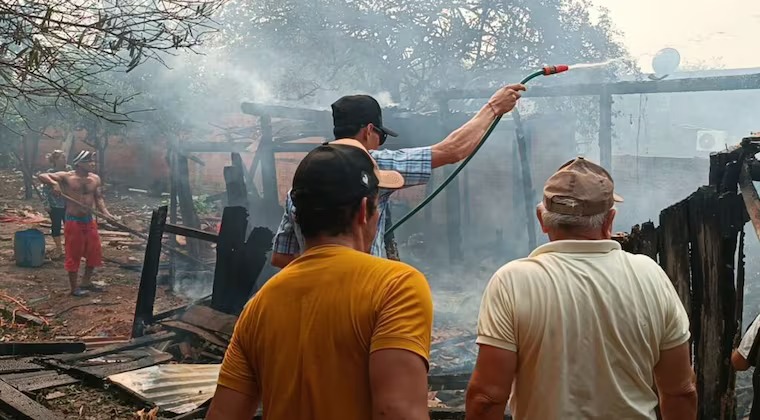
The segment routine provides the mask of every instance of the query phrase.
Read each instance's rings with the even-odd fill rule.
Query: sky
[[[662,48],[669,47],[677,49],[681,55],[681,63],[705,65],[709,67],[736,68],[760,67],[760,54],[756,54],[760,23],[760,0],[591,0],[598,6],[607,8],[616,27],[623,32],[623,42],[638,61],[643,71],[651,73],[651,61],[654,54]]]

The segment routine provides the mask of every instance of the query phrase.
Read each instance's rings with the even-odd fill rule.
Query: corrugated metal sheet
[[[221,364],[163,364],[109,376],[108,380],[147,401],[156,405],[161,409],[177,414],[183,414],[195,409],[212,397],[215,391]]]

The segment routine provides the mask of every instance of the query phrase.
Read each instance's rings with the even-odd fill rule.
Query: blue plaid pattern
[[[402,174],[405,180],[404,188],[417,185],[426,184],[430,179],[432,171],[432,152],[430,147],[421,147],[397,150],[374,150],[369,152],[377,163],[379,168],[383,170],[395,170]],[[295,208],[290,198],[290,190],[286,197],[285,212],[273,242],[273,249],[275,253],[290,255],[299,255],[304,248],[304,242],[300,230],[295,222]],[[396,190],[388,190],[382,189],[380,193],[378,204],[379,216],[377,233],[371,248],[371,254],[385,258],[384,234],[386,227],[386,219],[387,211],[390,205],[390,196]]]

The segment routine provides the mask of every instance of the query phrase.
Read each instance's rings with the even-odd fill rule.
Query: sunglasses
[[[374,131],[375,131],[379,134],[380,138],[379,144],[382,145],[386,142],[388,136],[387,133],[386,133],[377,127],[373,126]]]

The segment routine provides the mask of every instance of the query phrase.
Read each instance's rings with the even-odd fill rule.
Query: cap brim
[[[378,127],[379,129],[389,136],[394,137],[398,137],[398,134],[394,131],[385,127],[381,127]]]
[[[623,197],[615,193],[613,193],[613,198],[614,202],[624,202],[624,201]]]
[[[398,189],[403,187],[405,182],[403,177],[400,173],[396,171],[384,170],[380,170],[376,168],[375,173],[378,179],[378,187],[386,189]]]

